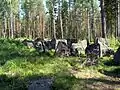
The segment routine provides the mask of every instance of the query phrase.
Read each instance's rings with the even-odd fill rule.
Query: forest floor
[[[119,90],[120,88],[120,66],[115,66],[113,62],[112,57],[107,57],[101,58],[99,59],[99,63],[98,65],[90,66],[82,66],[82,61],[86,60],[85,59],[85,56],[77,57],[65,57],[61,58],[56,56],[39,55],[35,50],[36,49],[29,49],[17,40],[11,40],[1,39],[0,42],[0,90],[26,90],[29,88],[31,81],[33,81],[37,80],[41,78],[53,78],[52,89],[53,90],[100,90]]]

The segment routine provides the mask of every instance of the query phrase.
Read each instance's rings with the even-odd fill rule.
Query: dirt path
[[[87,88],[91,88],[93,90],[97,90],[95,89],[100,90],[120,90],[120,78],[109,76],[103,74],[99,72],[94,70],[90,70],[86,71],[86,70],[79,71],[72,69],[69,70],[72,75],[79,79],[79,78],[85,80],[85,82],[83,83],[85,83]]]

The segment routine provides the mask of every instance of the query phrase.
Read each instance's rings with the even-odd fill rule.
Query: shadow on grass
[[[120,81],[114,81],[108,80],[97,78],[87,78],[89,79],[81,78],[77,78],[73,76],[68,75],[64,75],[64,72],[62,75],[60,72],[58,76],[58,74],[52,75],[36,75],[25,77],[26,78],[22,79],[21,78],[16,76],[14,77],[9,77],[5,75],[1,75],[0,78],[0,90],[28,90],[28,88],[31,83],[31,81],[33,82],[44,77],[45,78],[49,78],[53,77],[54,79],[52,86],[52,89],[50,90],[95,90],[97,89],[102,90],[100,89],[105,90],[105,89],[109,90],[107,89],[112,90],[110,89],[114,90],[114,89],[116,85],[120,85]],[[33,90],[32,88],[31,90]]]
[[[120,66],[120,65],[116,64],[113,59],[112,60],[108,60],[104,62],[104,65],[109,66]]]
[[[5,75],[1,75],[0,78],[0,90],[27,90],[27,87],[25,81],[16,76],[17,77],[9,77]]]
[[[114,86],[119,85],[120,85],[120,81],[115,81],[107,80],[104,78],[105,79],[97,78],[77,78],[73,76],[64,76],[60,77],[57,77],[53,85],[53,90],[107,90],[105,89],[109,90],[113,90],[117,87]]]
[[[101,70],[100,68],[99,72],[105,75],[110,76],[115,78],[117,78],[115,77],[120,78],[120,68],[119,67],[120,65],[116,64],[113,59],[109,59],[111,60],[107,60],[103,62],[105,66],[106,65],[107,66],[106,69]]]
[[[38,75],[34,75],[25,77],[17,76],[10,76],[3,74],[5,75],[0,75],[0,90],[28,90],[29,87],[33,82],[38,80],[39,79],[44,79],[42,78],[47,79],[52,77],[49,75],[44,75],[42,74]],[[35,89],[31,89],[29,90],[33,90]]]
[[[103,70],[99,72],[108,76],[114,77],[117,78],[115,77],[120,78],[120,68],[116,68],[110,71],[104,70]]]

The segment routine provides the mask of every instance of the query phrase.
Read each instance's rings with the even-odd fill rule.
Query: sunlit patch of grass
[[[53,74],[53,75],[57,73],[57,72],[61,72],[61,71],[69,69],[67,68],[71,68],[71,67],[69,63],[64,61],[65,60],[61,60],[61,58],[55,58],[51,59],[53,58],[48,58],[42,59],[42,57],[36,57],[36,60],[34,60],[31,62],[30,57],[29,60],[25,60],[28,59],[28,58],[19,58],[13,59],[9,61],[6,62],[2,67],[3,72],[7,74],[12,76],[13,75],[25,76],[23,77],[36,74],[41,74],[41,73],[45,75],[49,74]]]

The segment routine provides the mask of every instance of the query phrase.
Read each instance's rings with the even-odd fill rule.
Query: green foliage
[[[116,39],[113,35],[111,39],[110,37],[109,44],[110,42],[110,47],[111,47],[116,51],[120,45],[119,39]]]
[[[50,56],[54,56],[55,50],[53,49],[51,50],[48,51],[48,52]]]

